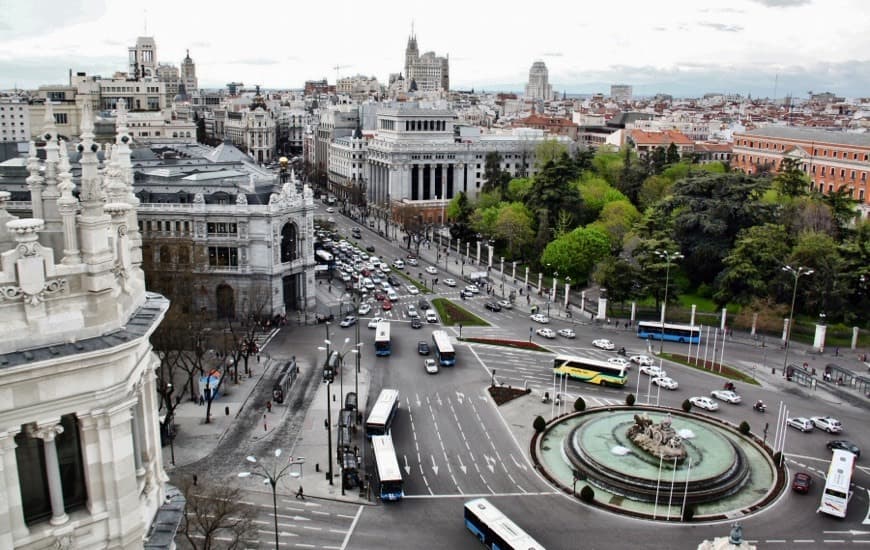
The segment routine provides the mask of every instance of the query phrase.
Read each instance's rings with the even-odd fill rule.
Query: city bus
[[[455,365],[455,352],[448,335],[446,331],[441,330],[437,330],[432,333],[433,346],[435,355],[441,366],[451,366]]]
[[[640,321],[637,325],[637,336],[644,339],[664,340],[682,343],[691,343],[696,344],[700,342],[700,327],[682,324],[665,323],[662,331],[662,323],[655,321]]]
[[[382,321],[377,324],[375,340],[375,352],[377,356],[389,356],[391,353],[391,338],[390,334],[391,332],[390,323],[387,321]]]
[[[382,501],[397,501],[403,498],[404,494],[403,489],[403,481],[391,435],[376,435],[371,438],[380,490],[379,493]]]
[[[316,270],[325,270],[332,271],[335,266],[334,256],[333,254],[322,249],[315,250],[315,257],[317,266],[321,266]]]
[[[508,550],[544,550],[543,546],[536,541],[494,506],[486,498],[478,498],[465,503],[464,510],[464,518],[466,527],[489,549]]]
[[[599,360],[565,355],[558,355],[554,360],[554,374],[561,376],[567,376],[587,383],[605,386],[625,386],[627,380],[626,367]]]
[[[828,470],[820,506],[817,511],[840,518],[845,518],[848,502],[851,495],[850,487],[856,456],[847,450],[833,450],[832,460]]]
[[[390,433],[390,427],[399,405],[398,398],[398,391],[393,389],[383,389],[380,393],[370,413],[366,422],[366,436],[370,438],[374,435],[384,435]]]

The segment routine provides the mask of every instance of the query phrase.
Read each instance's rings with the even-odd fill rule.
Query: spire
[[[45,100],[45,109],[43,123],[43,128],[44,138],[47,143],[57,136],[57,130],[55,125],[55,121],[52,104],[51,100]]]
[[[102,214],[101,210],[102,200],[101,184],[98,169],[98,161],[96,153],[100,148],[94,141],[94,125],[92,108],[89,102],[85,102],[82,108],[81,131],[81,143],[77,146],[81,156],[80,160],[81,168],[81,198],[84,209],[83,215],[97,216]]]
[[[116,130],[118,137],[119,140],[121,135],[129,135],[129,131],[127,127],[128,117],[127,119],[126,101],[123,98],[116,103]]]

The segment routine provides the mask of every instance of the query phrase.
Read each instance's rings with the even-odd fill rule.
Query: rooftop
[[[870,134],[860,134],[800,127],[780,126],[769,126],[740,133],[738,135],[778,138],[823,143],[866,147],[870,147]]]

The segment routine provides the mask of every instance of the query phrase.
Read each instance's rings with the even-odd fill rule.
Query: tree
[[[395,208],[396,221],[401,225],[405,235],[405,245],[409,251],[413,250],[416,255],[419,255],[419,249],[426,237],[430,226],[424,222],[423,218],[422,211],[419,207],[408,203],[403,203]]]
[[[592,503],[595,498],[595,493],[593,489],[588,485],[583,485],[585,486],[581,489],[580,496],[581,500],[586,503]]]
[[[640,162],[630,147],[625,147],[623,151],[623,163],[618,180],[615,182],[614,187],[620,191],[636,204],[638,196],[642,183],[650,175],[645,163]]]
[[[624,237],[631,231],[633,226],[641,217],[640,212],[627,200],[607,203],[603,208],[597,221],[587,227],[599,228],[608,235],[612,250],[615,254],[622,250]]]
[[[796,311],[831,314],[837,314],[841,309],[846,289],[841,287],[843,262],[836,242],[829,234],[818,232],[804,232],[798,239],[788,258],[788,265],[806,267],[815,270],[812,275],[802,279],[798,289],[798,296],[796,304]],[[789,274],[781,273],[784,302],[790,298],[793,287],[793,277]]]
[[[739,432],[743,435],[749,435],[751,431],[751,427],[747,421],[742,421],[739,426]]]
[[[577,228],[572,232],[549,243],[544,250],[540,260],[542,265],[550,264],[558,267],[560,274],[569,276],[578,284],[582,284],[587,281],[595,264],[610,253],[610,244],[608,238],[604,232],[596,228]]]
[[[688,413],[690,412],[692,408],[692,404],[690,400],[689,399],[685,399],[682,404],[681,407],[684,412]]]
[[[517,201],[522,202],[526,202],[533,185],[533,179],[524,177],[522,178],[515,178],[510,181],[507,188],[507,192],[504,197],[505,199],[513,202]]]
[[[471,226],[471,217],[474,211],[474,207],[468,199],[467,194],[461,191],[450,201],[447,207],[447,217],[452,221],[450,230],[452,238],[468,241],[473,237],[474,232]]]
[[[622,303],[636,296],[639,286],[637,282],[639,275],[636,266],[626,259],[610,256],[598,263],[593,274],[593,280],[600,288],[606,288],[609,301],[615,303]]]
[[[502,157],[498,152],[494,151],[486,154],[485,161],[483,192],[491,192],[497,190],[503,195],[507,192],[507,188],[511,178],[509,173],[501,169]]]
[[[650,171],[653,175],[661,174],[668,162],[667,159],[667,154],[664,148],[658,145],[649,155]]]
[[[779,170],[773,181],[774,187],[781,196],[788,197],[798,197],[806,194],[810,185],[811,181],[809,177],[801,168],[801,160],[787,157],[781,162]]]
[[[244,502],[242,491],[225,484],[194,484],[186,482],[180,487],[186,500],[181,527],[181,532],[194,550],[229,549],[242,549],[247,547],[248,540],[256,536],[256,528],[254,524],[255,514],[253,509]]]
[[[510,258],[516,258],[515,248],[519,247],[521,249],[533,238],[534,234],[532,227],[533,218],[531,214],[525,206],[520,202],[508,204],[503,202],[503,206],[499,211],[493,230],[494,235],[498,238],[507,241],[507,256]]]
[[[533,422],[533,427],[537,433],[543,432],[546,427],[546,423],[545,419],[541,416],[537,416]]]
[[[625,402],[627,406],[632,406],[634,405],[636,400],[635,395],[630,393],[626,397]]]
[[[575,400],[574,405],[574,410],[577,412],[581,412],[585,410],[586,406],[585,401],[582,397],[579,397]]]
[[[742,304],[748,304],[755,298],[761,298],[773,294],[770,284],[778,278],[784,259],[788,256],[790,249],[788,232],[784,226],[776,224],[764,224],[743,229],[739,234],[733,247],[723,261],[724,269],[717,278],[717,290],[714,296],[720,306],[732,301]]]
[[[577,185],[577,189],[582,199],[584,207],[583,211],[579,218],[580,223],[587,224],[597,219],[605,205],[617,201],[628,201],[627,197],[608,183],[605,179],[587,172],[582,176]]]
[[[837,190],[821,196],[821,199],[831,208],[831,212],[837,225],[839,235],[845,234],[849,226],[858,215],[856,208],[857,201],[852,199],[851,192],[843,186]]]
[[[678,149],[672,141],[667,148],[666,157],[666,164],[675,164],[680,162],[680,155]]]
[[[557,161],[549,161],[534,178],[534,184],[526,202],[527,207],[532,211],[546,210],[550,227],[554,225],[559,211],[564,210],[570,213],[579,212],[582,207],[582,200],[579,194],[573,186],[568,184],[578,176],[569,155],[565,154]]]
[[[673,181],[662,175],[652,175],[645,179],[638,192],[638,207],[642,210],[653,205],[668,196],[673,185]]]
[[[535,150],[537,167],[540,169],[545,166],[550,162],[556,163],[563,155],[567,155],[568,151],[567,147],[555,139],[549,139],[540,143]]]

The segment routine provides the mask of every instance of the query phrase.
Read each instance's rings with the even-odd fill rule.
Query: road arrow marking
[[[462,463],[461,456],[457,455],[457,458],[459,462],[459,467],[463,473],[464,474],[468,473],[467,472],[467,467]]]
[[[436,398],[439,406],[440,408],[443,404],[441,399],[440,394],[436,393]]]
[[[406,475],[410,475],[410,467],[408,463],[408,460],[406,455],[403,455],[404,461],[404,468],[406,472]]]
[[[519,468],[524,469],[522,470],[527,470],[527,466],[517,461],[517,460],[511,453],[510,456],[515,465]]]
[[[432,464],[432,468],[436,476],[437,474],[438,476],[438,467],[436,464],[435,460],[434,455],[429,455],[431,456]]]
[[[296,515],[291,518],[292,519],[296,521],[310,521],[310,518],[306,518],[306,517]]]
[[[462,404],[462,402],[464,398],[465,397],[463,393],[457,391],[456,393],[459,404]]]
[[[484,455],[484,457],[487,463],[487,467],[490,469],[491,473],[494,473],[494,462],[495,462],[494,458],[493,458],[488,455]]]
[[[419,395],[420,394],[415,394],[416,402],[418,408],[420,408],[422,405]]]

